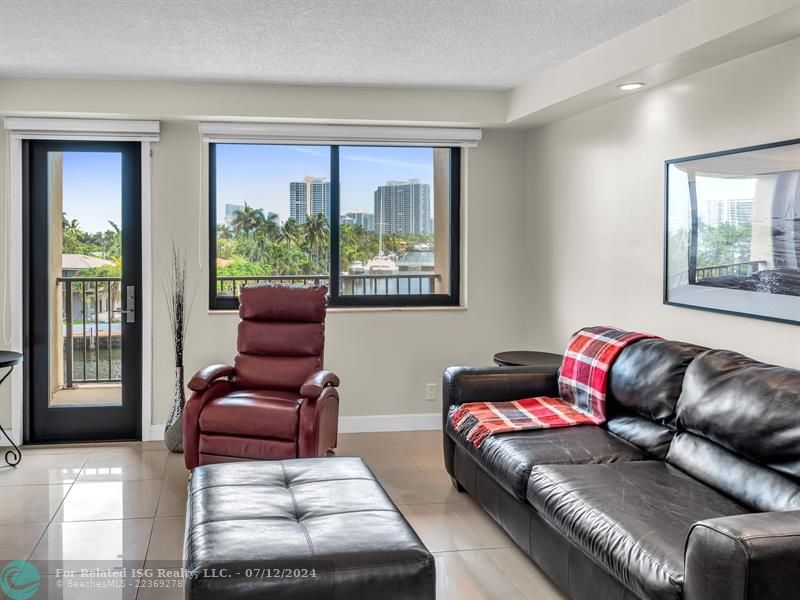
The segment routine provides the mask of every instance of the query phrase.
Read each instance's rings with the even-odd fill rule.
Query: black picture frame
[[[768,321],[796,325],[800,325],[800,295],[795,296],[798,302],[797,317],[791,318],[742,310],[735,310],[680,301],[671,297],[670,272],[670,167],[683,163],[792,146],[800,146],[800,137],[780,141],[670,159],[665,161],[663,170],[664,182],[663,213],[664,221],[663,256],[662,268],[663,274],[662,302],[666,305],[705,311],[715,313],[746,317]],[[690,203],[690,225],[688,255],[690,260],[687,268],[689,283],[693,284],[697,282],[691,275],[692,271],[697,269],[697,229],[699,221],[695,196],[694,202]],[[767,293],[751,292],[765,296],[773,295]]]
[[[388,308],[423,307],[460,307],[461,289],[461,171],[462,154],[460,147],[447,147],[450,153],[449,168],[449,243],[448,271],[450,290],[448,294],[398,294],[354,296],[340,294],[340,276],[338,268],[330,268],[328,306],[336,308],[382,307]],[[208,214],[209,266],[208,301],[209,311],[238,310],[239,302],[237,296],[221,296],[217,294],[217,271],[216,267],[217,251],[216,237],[217,233],[217,223],[216,142],[208,144]],[[331,266],[340,264],[340,212],[339,145],[329,145],[330,151],[331,211],[329,257]]]

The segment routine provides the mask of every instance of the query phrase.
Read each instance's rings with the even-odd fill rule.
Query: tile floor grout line
[[[490,552],[487,552],[488,558],[491,562],[495,564],[501,572],[505,574],[508,581],[512,586],[519,590],[522,595],[522,598],[527,598],[527,594],[516,583],[513,579],[513,574],[506,568],[500,562],[494,558]],[[525,552],[514,543],[514,547],[524,553]]]
[[[160,505],[163,492],[164,485],[167,481],[166,476],[166,466],[168,462],[169,458],[165,462],[165,471],[162,477],[159,488],[158,497],[155,508],[155,512],[153,517],[154,519],[158,518],[158,509]],[[147,551],[149,551],[149,539],[148,542],[148,547],[145,556],[147,555]]]
[[[91,453],[87,453],[86,457],[81,465],[76,476],[69,484],[69,488],[62,498],[52,516],[43,530],[40,536],[29,553],[27,559],[31,559],[33,555],[47,533],[55,518],[62,507],[83,469]]]
[[[493,577],[504,579],[509,583],[506,587],[507,597],[531,598],[528,594],[538,592],[539,584],[531,580],[532,589],[528,589],[529,581],[527,571],[518,569],[515,563],[509,563],[505,568],[500,563],[505,555],[516,547],[512,540],[495,535],[488,528],[489,523],[496,524],[484,512],[474,513],[474,499],[465,494],[453,495],[445,489],[446,480],[442,476],[444,469],[442,465],[427,469],[421,467],[433,465],[438,449],[426,443],[424,449],[416,445],[405,447],[393,458],[384,444],[376,444],[369,447],[349,449],[347,453],[364,458],[367,463],[374,459],[379,465],[389,464],[389,468],[372,469],[380,483],[384,486],[383,479],[387,477],[388,487],[398,488],[390,496],[404,515],[407,510],[410,514],[418,510],[422,517],[422,525],[432,518],[430,534],[437,539],[449,539],[446,519],[443,530],[441,520],[434,515],[456,514],[455,522],[475,539],[476,544],[466,543],[467,548],[452,547],[447,549],[431,550],[437,561],[442,560],[449,566],[446,570],[451,576],[459,570],[462,563],[476,560],[492,569]],[[142,486],[148,479],[152,485],[145,486],[155,494],[147,499],[155,507],[152,516],[93,519],[70,522],[77,523],[92,523],[116,521],[120,523],[134,523],[142,519],[151,519],[151,529],[147,531],[147,539],[140,538],[143,549],[143,565],[152,556],[157,556],[162,541],[175,542],[175,551],[179,552],[177,542],[172,536],[180,533],[182,515],[165,515],[171,518],[169,534],[156,536],[155,524],[160,518],[158,513],[162,506],[172,505],[172,497],[183,482],[179,481],[170,461],[178,459],[168,452],[160,477],[151,476],[144,479],[125,479],[121,481],[139,481]],[[33,543],[34,552],[43,542],[43,538],[56,523],[58,513],[66,508],[66,502],[72,497],[72,492],[78,493],[83,486],[77,486],[80,490],[75,490],[75,483],[102,483],[79,479],[85,475],[89,462],[102,455],[105,448],[95,444],[77,470],[79,475],[67,483],[60,483],[66,490],[53,515],[44,525],[43,533]],[[448,581],[448,576],[436,583],[446,586],[441,589],[442,597],[459,597],[455,593],[461,588]],[[127,452],[150,462],[151,457],[147,453],[154,450],[153,445],[144,449],[134,446]],[[132,589],[131,599],[142,600],[150,595]],[[483,600],[494,597],[487,588],[480,587]],[[126,467],[131,462],[130,468],[135,470],[137,460],[124,458]],[[542,587],[542,598],[556,598]],[[394,500],[398,495],[412,499],[403,503]],[[468,586],[476,585],[483,586],[482,580],[473,579],[472,583],[467,582]],[[397,464],[399,458],[404,466],[395,468],[390,465]],[[142,524],[133,526],[144,535]],[[70,533],[81,533],[79,528]],[[113,462],[112,452],[107,454]],[[417,462],[411,457],[412,453],[416,456]],[[176,489],[164,489],[174,485]],[[148,468],[148,473],[156,474]],[[47,490],[40,485],[38,489]],[[175,476],[168,478],[173,472]]]

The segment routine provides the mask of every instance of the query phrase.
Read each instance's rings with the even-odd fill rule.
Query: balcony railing
[[[436,293],[436,282],[441,279],[441,274],[428,272],[422,273],[413,273],[383,274],[340,274],[341,295],[405,295],[432,294]],[[243,285],[268,282],[302,286],[311,285],[329,285],[329,279],[327,275],[300,275],[296,276],[217,276],[217,295],[222,296],[237,296]]]
[[[61,289],[61,323],[63,339],[64,388],[71,389],[78,383],[121,383],[121,323],[114,313],[120,309],[121,293],[121,279],[108,277],[70,277],[56,279]]]
[[[317,286],[323,284],[328,286],[328,277],[321,275],[302,275],[298,276],[217,276],[217,292],[218,296],[238,296],[240,290],[244,285],[266,282],[270,282],[288,285],[307,286],[312,285]]]
[[[109,277],[63,277],[56,280],[60,289],[61,311],[60,322],[63,339],[63,388],[70,389],[78,384],[95,383],[121,383],[121,322],[116,313],[121,307],[121,279]],[[441,279],[440,273],[416,273],[340,275],[341,295],[404,295],[436,293],[436,282]],[[237,296],[243,285],[267,282],[272,282],[293,285],[329,285],[328,275],[299,275],[295,276],[221,276],[217,278],[217,293],[221,296]]]
[[[696,280],[699,281],[719,277],[747,277],[761,270],[762,265],[766,266],[766,261],[749,261],[745,262],[734,263],[704,267],[698,267],[696,270]]]

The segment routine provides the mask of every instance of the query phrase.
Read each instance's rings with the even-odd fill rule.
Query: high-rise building
[[[326,178],[306,176],[302,182],[290,182],[289,196],[290,208],[290,217],[300,223],[305,223],[308,216],[321,213],[330,221],[330,183]]]
[[[371,213],[367,213],[359,211],[352,211],[341,216],[340,221],[341,225],[358,225],[367,231],[375,231],[375,224],[374,215]]]
[[[430,185],[422,182],[418,179],[411,179],[407,181],[388,181],[386,185],[378,187],[374,193],[374,225],[376,231],[404,235],[422,233],[427,233],[431,231],[430,200]]]
[[[244,211],[245,206],[243,205],[225,203],[225,208],[224,221],[226,226],[230,226],[236,214],[236,213]]]
[[[707,225],[712,226],[718,226],[722,224],[726,224],[736,226],[743,224],[748,224],[752,222],[753,210],[753,199],[740,199],[732,198],[730,199],[713,199],[701,204],[699,211],[703,222]]]

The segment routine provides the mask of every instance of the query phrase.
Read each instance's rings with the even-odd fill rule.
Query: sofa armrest
[[[340,381],[338,377],[330,371],[324,370],[320,370],[311,374],[302,385],[300,391],[300,395],[307,398],[314,399],[319,398],[326,387],[338,387]]]
[[[189,389],[195,392],[201,392],[207,389],[213,381],[225,377],[229,379],[235,374],[234,368],[228,365],[220,364],[216,364],[204,368],[199,371],[189,380],[188,385]]]
[[[487,401],[508,401],[537,396],[558,396],[558,371],[554,369],[544,369],[536,367],[497,366],[499,367],[451,367],[445,370],[443,377],[443,410],[445,418],[450,407],[472,402]]]
[[[756,513],[705,520],[694,524],[687,540],[685,556],[685,579],[683,599],[696,600],[715,598],[735,598],[743,600],[776,600],[797,597],[797,574],[800,570],[800,511]]]

